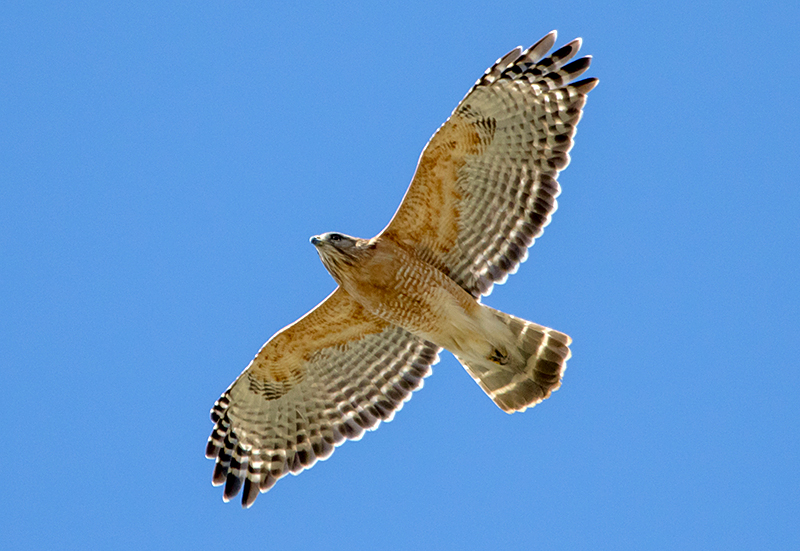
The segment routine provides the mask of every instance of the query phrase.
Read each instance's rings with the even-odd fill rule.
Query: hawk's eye
[[[341,235],[337,234],[331,234],[329,238],[331,242],[336,242],[341,241],[342,237]]]

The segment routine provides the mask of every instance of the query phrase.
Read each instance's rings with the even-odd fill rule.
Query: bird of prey
[[[430,373],[441,349],[449,349],[497,406],[508,413],[523,411],[550,396],[559,386],[570,352],[568,335],[484,306],[479,299],[516,269],[557,208],[558,173],[568,165],[569,153],[588,93],[598,84],[594,77],[575,81],[590,67],[590,56],[572,61],[582,44],[579,38],[547,55],[557,39],[554,30],[525,51],[519,46],[495,62],[475,84],[423,149],[412,181],[394,217],[376,237],[365,239],[329,232],[310,238],[322,261],[339,287],[306,315],[274,335],[213,406],[210,417],[215,424],[205,454],[216,461],[212,484],[223,485],[225,502],[241,492],[244,508],[288,473],[296,474],[330,456],[336,446],[390,419]]]

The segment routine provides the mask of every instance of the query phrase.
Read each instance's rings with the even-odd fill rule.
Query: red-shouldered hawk
[[[518,267],[556,209],[560,188],[556,178],[569,161],[569,149],[589,91],[598,83],[595,77],[574,81],[590,67],[590,56],[571,61],[581,46],[580,38],[546,56],[557,38],[554,30],[528,49],[514,48],[484,73],[423,150],[413,180],[395,216],[378,236],[367,240],[332,232],[311,238],[322,261],[340,286],[316,308],[272,337],[213,407],[211,417],[215,424],[205,455],[216,460],[212,483],[225,486],[223,496],[226,501],[241,491],[245,508],[289,472],[296,474],[331,455],[335,447],[390,419],[428,375],[442,347],[452,352],[493,401],[506,412],[523,411],[548,397],[558,387],[570,353],[568,335],[492,309],[478,301]]]

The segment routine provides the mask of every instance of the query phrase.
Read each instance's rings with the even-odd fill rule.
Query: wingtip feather
[[[596,87],[599,82],[599,78],[591,77],[573,83],[570,86],[581,94],[586,94]]]

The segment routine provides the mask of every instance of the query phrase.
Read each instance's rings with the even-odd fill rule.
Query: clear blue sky
[[[5,3],[0,15],[0,385],[4,398],[0,548],[7,549],[296,549],[800,549],[800,187],[797,37],[800,21],[798,2],[646,3],[404,2],[347,4],[309,1],[300,8],[234,3],[139,3],[126,7],[100,2]],[[560,208],[520,271],[485,301],[490,305],[566,332],[575,339],[562,390],[530,412],[509,416],[497,409],[448,353],[397,418],[298,477],[287,477],[246,512],[210,484],[213,463],[204,458],[211,405],[270,335],[308,310],[335,287],[307,238],[331,229],[369,238],[384,226],[402,197],[424,144],[486,67],[516,44],[527,45],[556,28],[560,44],[581,35],[600,84],[590,95],[570,167],[562,174]]]

